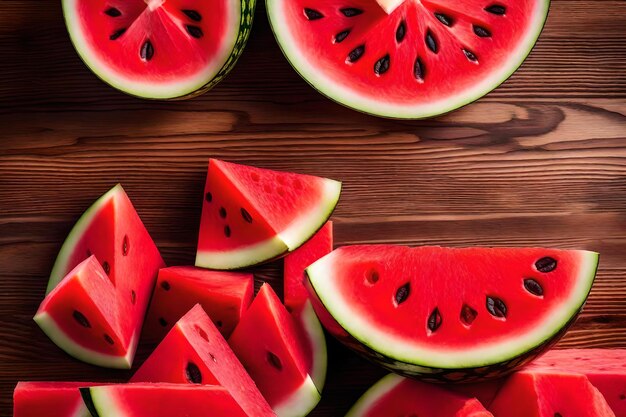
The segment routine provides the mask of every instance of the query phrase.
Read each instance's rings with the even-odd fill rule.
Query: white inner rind
[[[103,57],[94,50],[98,46],[87,44],[87,36],[83,33],[84,27],[77,12],[78,8],[77,3],[84,0],[62,0],[63,10],[67,28],[75,48],[86,65],[102,80],[114,87],[129,94],[145,98],[162,99],[181,97],[196,91],[211,81],[227,61],[229,57],[233,52],[240,28],[241,8],[241,0],[229,0],[229,15],[224,17],[230,20],[225,24],[226,30],[224,40],[215,54],[202,71],[185,77],[181,77],[167,82],[156,80],[147,81],[137,76],[131,77],[117,71],[108,64],[106,58],[115,59],[115,57]]]
[[[198,251],[196,256],[195,265],[199,267],[215,269],[235,269],[246,266],[256,264],[275,257],[285,252],[289,249],[279,237],[274,237],[270,239],[250,246],[237,248],[229,251],[224,250],[208,251]]]
[[[273,410],[278,417],[303,417],[309,414],[312,409],[319,403],[321,397],[313,381],[309,375],[307,377],[299,388],[291,395],[282,402],[273,406]]]
[[[119,408],[117,402],[109,394],[107,387],[93,387],[89,389],[89,391],[94,407],[97,412],[99,417],[105,417],[109,416],[114,417],[123,417],[128,416],[124,409]]]
[[[366,415],[369,411],[378,401],[396,388],[398,384],[402,382],[403,378],[395,374],[389,374],[380,380],[364,393],[348,412],[345,417],[361,417]]]
[[[589,293],[594,280],[598,262],[598,253],[579,250],[580,256],[580,268],[578,277],[573,278],[574,285],[568,298],[562,300],[561,305],[553,305],[548,316],[534,330],[516,335],[511,333],[505,340],[480,345],[469,343],[456,349],[430,345],[405,339],[401,334],[394,334],[372,325],[367,316],[352,308],[352,302],[344,299],[342,289],[336,275],[333,262],[338,253],[326,256],[306,269],[310,282],[323,305],[339,324],[344,329],[353,337],[370,348],[386,356],[405,363],[432,368],[454,369],[471,368],[501,363],[533,349],[552,337],[580,311]]]
[[[331,71],[319,67],[318,62],[313,59],[317,56],[297,43],[296,39],[290,31],[294,25],[287,19],[286,12],[289,7],[284,4],[289,0],[266,0],[267,13],[272,29],[283,52],[296,71],[318,91],[341,104],[366,113],[392,118],[415,119],[431,117],[451,111],[474,101],[491,91],[512,75],[530,53],[543,28],[548,12],[550,0],[539,0],[529,29],[515,50],[511,51],[509,61],[486,76],[479,82],[464,90],[436,101],[420,103],[385,102],[379,95],[367,96],[353,90],[349,86],[334,79]]]
[[[312,357],[312,364],[311,377],[318,391],[322,393],[325,383],[327,368],[327,349],[325,336],[320,322],[315,313],[311,302],[307,299],[300,313],[300,318],[301,324],[311,344]]]

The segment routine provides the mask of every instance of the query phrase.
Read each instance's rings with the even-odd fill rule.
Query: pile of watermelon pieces
[[[324,328],[337,337],[337,329],[306,279],[305,270],[333,251],[333,224],[329,219],[339,200],[341,182],[313,176],[268,170],[211,159],[208,167],[195,266],[167,266],[123,188],[118,184],[96,201],[80,218],[63,244],[52,271],[45,296],[34,319],[56,345],[75,358],[97,366],[131,369],[140,338],[157,346],[127,383],[86,382],[19,382],[14,391],[14,417],[53,417],[266,416],[295,417],[308,415],[320,401],[326,377],[327,357]],[[391,417],[400,416],[441,417],[572,417],[611,416],[626,417],[626,350],[570,350],[553,350],[516,373],[501,379],[457,385],[430,384],[395,374],[388,375],[368,390],[349,412],[348,416]],[[255,296],[254,275],[237,270],[280,258],[284,259],[284,304],[268,283],[262,283]],[[410,295],[406,288],[401,303]]]

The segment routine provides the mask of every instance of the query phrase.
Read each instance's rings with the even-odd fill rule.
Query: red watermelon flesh
[[[13,398],[13,417],[91,417],[90,413],[84,404],[80,394],[79,388],[94,385],[93,383],[85,382],[19,382],[15,388]]]
[[[394,361],[383,362],[401,371],[420,373],[435,369],[473,369],[506,362],[525,355],[555,339],[579,312],[590,290],[596,272],[598,255],[593,252],[536,248],[487,248],[395,247],[374,245],[341,247],[306,269],[312,293],[345,331],[368,349]]]
[[[229,344],[277,415],[283,417],[307,415],[319,402],[320,395],[308,372],[306,353],[306,341],[300,337],[293,319],[268,284],[264,284],[229,339]]]
[[[273,412],[219,331],[200,305],[196,305],[184,316],[176,324],[133,376],[130,382],[162,382],[190,384],[211,384],[220,385],[227,389],[234,399],[249,416],[274,416]]]
[[[614,417],[615,415],[612,411],[602,395],[589,381],[584,375],[578,374],[552,372],[548,373],[540,372],[531,372],[525,370],[514,374],[509,378],[501,389],[489,409],[495,417]]]
[[[132,340],[132,323],[124,319],[118,310],[118,293],[93,254],[74,268],[46,297],[41,304],[34,319],[49,337],[60,347],[73,356],[84,361],[105,366],[129,367],[134,353],[136,340]]]
[[[329,221],[307,242],[284,258],[284,301],[287,308],[293,310],[301,307],[308,298],[308,294],[304,285],[304,270],[311,264],[332,251],[333,245],[333,228],[332,221]]]
[[[390,374],[383,378],[368,390],[357,402],[345,417],[379,417],[402,416],[437,417],[493,417],[491,413],[485,409],[477,399],[450,392],[440,386],[429,384],[402,377],[394,374]]]
[[[144,335],[150,340],[160,341],[180,318],[196,304],[201,304],[203,308],[223,335],[227,337],[231,334],[243,313],[251,303],[254,293],[254,282],[253,275],[249,273],[242,273],[211,271],[189,266],[176,266],[160,269],[146,320]]]
[[[294,250],[310,238],[328,219],[338,201],[341,186],[339,182],[313,176],[268,170],[211,159],[208,168],[200,228],[196,266],[214,269],[233,269],[260,263]]]
[[[209,385],[161,384],[125,384],[101,386],[81,389],[86,403],[90,404],[95,416],[102,417],[172,417],[176,416],[193,417],[243,417],[248,416],[224,387]]]
[[[564,349],[550,351],[529,365],[526,369],[533,371],[559,371],[585,374],[590,381],[602,394],[617,417],[626,417],[626,349]]]

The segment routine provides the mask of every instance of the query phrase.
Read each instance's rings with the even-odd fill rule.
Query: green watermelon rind
[[[80,388],[81,395],[85,404],[92,415],[92,417],[103,417],[112,416],[121,417],[128,414],[118,408],[115,401],[107,394],[107,389],[98,389],[98,387],[92,387],[90,388]]]
[[[280,232],[275,236],[263,242],[243,248],[238,248],[228,251],[197,251],[195,262],[195,266],[212,269],[225,270],[232,270],[255,265],[275,259],[298,248],[320,230],[331,216],[339,200],[342,186],[341,182],[324,178],[324,191],[318,205],[312,207],[307,215],[299,216],[298,222],[289,226],[289,228]]]
[[[278,417],[305,417],[316,407],[320,400],[321,396],[310,375],[309,375],[298,389],[282,402],[271,407]]]
[[[357,401],[351,408],[345,416],[346,417],[363,417],[371,408],[375,404],[383,397],[395,389],[405,378],[393,373],[385,376],[369,388]]]
[[[313,381],[319,393],[322,393],[325,383],[327,371],[328,358],[326,340],[322,326],[316,314],[310,301],[307,300],[299,313],[298,319],[311,344],[313,356],[313,368],[310,374]]]
[[[332,272],[326,270],[326,256],[308,267],[306,271],[310,286],[317,298],[345,332],[365,349],[359,349],[376,362],[389,362],[389,368],[399,372],[416,376],[448,370],[467,370],[507,363],[526,354],[543,345],[550,346],[573,321],[582,309],[591,290],[598,267],[599,254],[591,251],[579,251],[581,255],[581,266],[576,295],[566,307],[555,311],[561,315],[556,319],[539,327],[536,337],[522,340],[506,348],[500,345],[492,349],[489,355],[472,353],[469,349],[454,361],[449,354],[435,350],[422,349],[412,346],[402,351],[402,344],[386,334],[371,327],[359,317],[350,313],[348,307],[336,296],[339,292],[323,284],[331,282]],[[349,342],[341,338],[344,343]]]
[[[182,87],[182,83],[174,83],[166,88],[156,88],[152,86],[139,87],[137,81],[125,80],[121,76],[116,80],[112,70],[107,74],[107,70],[92,53],[80,33],[78,23],[74,17],[73,6],[77,0],[62,0],[63,13],[67,29],[74,47],[83,62],[97,77],[112,87],[129,95],[145,99],[166,100],[179,100],[195,97],[204,93],[212,88],[224,78],[232,69],[241,55],[249,37],[253,21],[256,0],[241,0],[238,11],[238,27],[233,31],[233,35],[229,46],[223,50],[228,52],[222,65],[218,65],[214,73],[200,79]]]
[[[88,388],[79,388],[79,391],[83,400],[83,402],[85,406],[89,412],[92,417],[99,417],[99,415],[92,398],[90,388],[86,387]]]
[[[540,0],[539,7],[533,27],[528,33],[525,40],[521,42],[518,53],[513,55],[509,65],[501,68],[499,73],[492,76],[491,81],[475,85],[471,92],[459,95],[452,99],[443,100],[439,103],[429,103],[413,106],[398,104],[388,104],[376,99],[362,99],[339,83],[334,82],[331,77],[326,77],[312,65],[309,64],[305,55],[309,51],[300,51],[297,45],[289,35],[288,23],[281,20],[281,3],[288,0],[266,0],[266,8],[269,22],[275,37],[280,48],[290,64],[303,79],[313,88],[328,98],[342,105],[357,111],[371,115],[394,119],[421,119],[439,116],[467,105],[481,98],[496,88],[509,78],[523,63],[534,47],[545,25],[550,5],[550,0]]]
[[[78,345],[70,338],[66,335],[49,314],[44,311],[35,315],[34,320],[44,332],[52,341],[56,345],[71,356],[86,363],[103,367],[119,369],[131,369],[137,343],[135,334],[129,345],[130,347],[125,356],[119,356],[107,355]]]

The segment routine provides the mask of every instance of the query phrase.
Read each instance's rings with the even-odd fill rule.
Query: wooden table
[[[17,380],[124,380],[131,373],[103,370],[71,360],[48,340],[31,319],[44,293],[47,277],[61,243],[81,212],[98,196],[117,182],[122,182],[169,265],[193,262],[207,158],[212,157],[336,178],[344,182],[344,193],[334,216],[337,244],[382,243],[461,245],[540,245],[597,250],[602,253],[597,282],[584,312],[560,346],[626,347],[626,2],[619,0],[555,0],[545,31],[528,61],[509,81],[481,101],[439,119],[417,122],[382,120],[350,111],[321,97],[292,70],[274,42],[261,3],[249,45],[232,74],[209,94],[186,102],[150,102],[128,97],[106,86],[87,70],[74,52],[66,34],[58,1],[4,0],[0,3],[0,415],[11,415],[11,393]],[[339,416],[383,372],[331,342],[330,374],[325,395],[315,416]],[[261,268],[257,279],[270,281],[281,292],[279,263]]]

